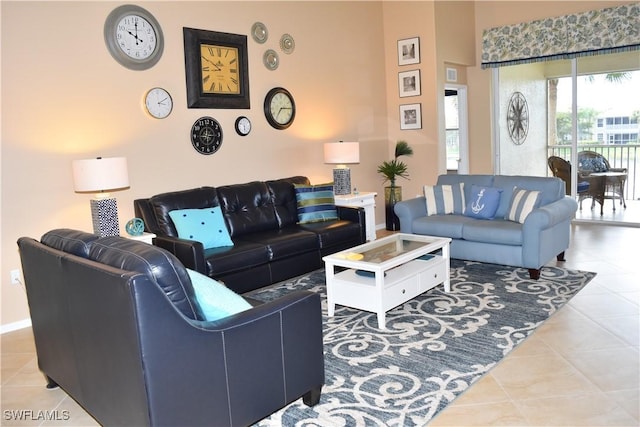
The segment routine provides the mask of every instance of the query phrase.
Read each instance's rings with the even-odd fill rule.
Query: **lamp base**
[[[350,168],[333,168],[334,194],[337,195],[345,195],[351,193],[351,189]]]
[[[94,233],[101,237],[110,236],[120,236],[116,198],[105,198],[103,199],[91,199],[90,202],[93,226]]]

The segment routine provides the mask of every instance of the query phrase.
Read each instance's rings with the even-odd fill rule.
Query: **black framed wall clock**
[[[247,42],[247,37],[242,35],[195,29],[183,27],[187,96],[187,103],[189,108],[209,108],[246,109],[250,108]]]
[[[196,120],[192,127],[190,136],[193,147],[199,153],[205,155],[209,155],[213,154],[219,150],[222,144],[223,136],[222,128],[217,120],[211,117],[204,116]]]
[[[264,106],[264,113],[268,123],[276,129],[282,130],[288,128],[293,122],[295,118],[296,110],[295,102],[293,97],[289,91],[281,87],[277,87],[270,90],[265,97]]]
[[[113,10],[106,19],[104,27],[104,38],[109,52],[116,61],[127,68],[134,70],[144,70],[150,68],[156,64],[162,56],[164,45],[164,40],[162,30],[158,22],[153,15],[146,10],[136,5],[122,5]]]
[[[521,92],[514,92],[510,99],[507,110],[507,125],[509,134],[511,139],[514,144],[519,145],[523,144],[527,136],[529,124],[529,112],[526,99]]]

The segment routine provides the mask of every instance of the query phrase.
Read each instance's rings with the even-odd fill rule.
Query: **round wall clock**
[[[292,123],[295,117],[296,109],[294,100],[290,92],[285,89],[280,87],[277,87],[270,90],[265,97],[264,106],[264,114],[269,124],[273,127],[280,130],[288,128]]]
[[[527,136],[529,123],[529,114],[527,102],[523,94],[519,92],[514,92],[509,101],[507,112],[507,126],[510,137],[514,144],[519,145],[523,144]]]
[[[251,121],[245,116],[240,116],[236,119],[235,124],[235,128],[237,133],[241,136],[245,136],[249,134],[251,130]]]
[[[162,31],[158,21],[147,11],[139,6],[131,5],[124,5],[116,8],[109,14],[105,22],[104,31],[105,42],[110,53],[117,62],[126,67],[133,70],[142,70],[150,68],[158,62],[162,54],[164,43]]]
[[[172,99],[169,93],[163,88],[156,87],[149,90],[145,95],[145,107],[147,111],[152,117],[160,119],[166,118],[171,113],[173,105]]]
[[[204,155],[214,154],[221,147],[223,136],[222,129],[218,121],[211,117],[200,117],[193,125],[191,131],[191,141],[195,150]]]

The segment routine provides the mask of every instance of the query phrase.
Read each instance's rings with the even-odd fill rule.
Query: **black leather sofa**
[[[244,426],[254,423],[302,396],[305,404],[312,405],[318,402],[324,379],[321,306],[319,295],[300,290],[268,303],[251,301],[253,308],[213,322],[202,321],[201,309],[194,302],[192,285],[182,264],[164,249],[122,237],[98,237],[81,231],[63,229],[47,232],[39,242],[25,236],[18,240],[39,366],[48,379],[50,387],[60,386],[103,426]]]
[[[144,221],[146,231],[156,234],[154,244],[170,251],[188,268],[224,282],[230,289],[242,293],[309,272],[322,267],[322,257],[363,243],[366,237],[364,209],[360,208],[337,207],[339,219],[314,223],[298,224],[297,205],[294,184],[310,185],[308,178],[301,176],[215,187],[203,187],[159,194],[149,198],[134,200],[135,215]],[[196,209],[220,206],[234,246],[228,247],[205,249],[200,242],[180,238],[169,215],[169,211],[181,209]]]

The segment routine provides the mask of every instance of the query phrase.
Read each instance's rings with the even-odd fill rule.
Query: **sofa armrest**
[[[426,200],[424,196],[418,197],[398,202],[394,205],[394,211],[400,221],[400,228],[402,233],[411,233],[413,232],[412,228],[413,222],[416,218],[427,216],[426,204]]]
[[[358,207],[336,206],[338,217],[340,219],[349,221],[360,224],[361,234],[361,241],[364,242],[366,241],[366,220],[365,211],[363,207]]]
[[[528,233],[534,230],[537,231],[550,228],[562,222],[573,219],[578,207],[577,201],[569,196],[563,198],[533,210],[527,217],[524,222],[523,227],[525,238]]]
[[[170,252],[180,260],[185,267],[196,271],[205,275],[208,275],[204,253],[204,248],[201,242],[166,236],[158,236],[153,239],[153,244]]]

